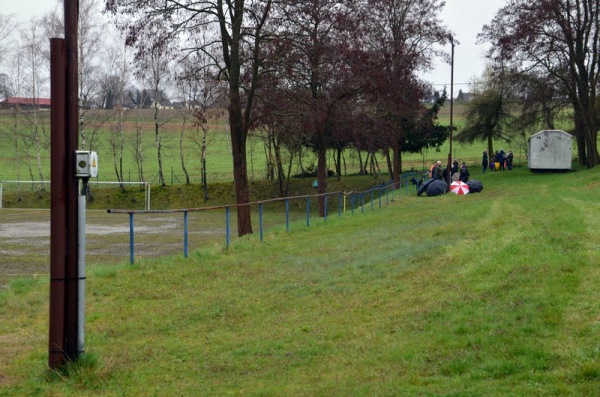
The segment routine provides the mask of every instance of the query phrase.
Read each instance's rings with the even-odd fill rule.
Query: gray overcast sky
[[[507,0],[446,0],[446,5],[439,17],[454,34],[456,39],[460,44],[455,46],[454,69],[455,96],[459,88],[466,92],[470,89],[463,83],[469,83],[475,77],[481,76],[485,66],[484,52],[489,46],[481,45],[476,45],[476,37],[484,25],[489,23],[497,11],[505,4]],[[434,70],[423,77],[428,81],[441,86],[450,84],[451,69],[449,64],[438,61]],[[447,45],[446,51],[450,54],[450,45]]]
[[[485,46],[479,46],[475,44],[477,34],[481,31],[483,25],[489,23],[496,11],[504,5],[507,0],[446,0],[446,5],[440,16],[445,25],[453,32],[460,45],[455,46],[454,81],[456,85],[455,94],[461,89],[468,92],[468,87],[461,84],[470,82],[473,77],[479,77],[483,71],[485,63],[484,56]],[[57,0],[0,0],[0,14],[16,14],[24,23],[33,16],[38,17],[51,10],[59,4]],[[450,65],[439,61],[433,71],[422,76],[429,82],[441,86],[450,84]],[[449,44],[446,50],[450,52]]]

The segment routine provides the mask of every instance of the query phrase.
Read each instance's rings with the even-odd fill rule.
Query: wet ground
[[[19,276],[34,277],[48,274],[50,259],[50,210],[24,210],[2,209],[0,213],[0,287],[5,286],[12,279]],[[86,265],[125,263],[130,261],[130,227],[128,214],[110,214],[105,211],[86,211]],[[134,214],[134,249],[135,259],[176,254],[183,254],[183,213],[173,214]],[[223,214],[197,213],[190,213],[188,221],[188,242],[190,251],[204,247],[219,244],[225,245],[225,226]]]

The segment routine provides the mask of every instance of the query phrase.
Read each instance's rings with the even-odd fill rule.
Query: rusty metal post
[[[67,359],[72,360],[77,359],[82,352],[78,351],[78,295],[79,274],[78,267],[78,207],[79,185],[78,181],[75,177],[75,152],[78,148],[79,122],[78,68],[78,32],[79,0],[64,0],[64,13],[66,52],[66,136],[65,142],[66,150],[66,175],[67,221],[67,241],[66,274],[67,280],[65,294],[65,352]]]
[[[65,142],[65,113],[66,44],[64,39],[52,38],[50,42],[51,50],[51,179],[51,233],[50,256],[49,351],[48,364],[50,368],[56,368],[64,364],[65,316],[65,261],[67,249],[66,212],[66,184],[67,180]]]

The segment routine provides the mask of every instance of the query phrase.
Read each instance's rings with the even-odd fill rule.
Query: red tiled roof
[[[0,102],[1,104],[16,105],[33,105],[35,104],[41,106],[51,106],[51,98],[30,98],[12,97],[8,97],[1,101]]]

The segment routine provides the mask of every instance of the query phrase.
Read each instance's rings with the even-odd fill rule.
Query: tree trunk
[[[365,174],[366,166],[363,166],[362,155],[360,149],[357,149],[359,165],[359,175],[363,175]]]
[[[336,174],[338,182],[341,178],[342,167],[341,164],[342,150],[339,146],[337,149]]]
[[[284,193],[283,192],[282,196],[286,196],[288,195],[290,180],[290,176],[293,164],[294,152],[293,148],[290,152],[290,158],[288,168],[287,176],[286,181],[286,185]]]
[[[240,96],[238,86],[233,86],[230,90],[229,120],[231,135],[234,179],[236,194],[238,234],[240,237],[252,233],[251,214],[251,210],[249,206],[249,187],[247,173],[247,154],[246,156],[247,130],[242,123],[242,114]]]
[[[395,144],[393,148],[393,179],[396,190],[397,189],[401,188],[400,183],[401,164],[401,160],[400,149],[399,144]]]
[[[327,151],[325,137],[325,129],[319,125],[317,134],[318,136],[318,158],[317,177],[318,183],[319,205],[319,216],[324,218],[325,214],[325,194],[327,190]]]
[[[156,146],[157,150],[158,172],[159,180],[159,186],[165,186],[166,184],[163,171],[162,160],[161,145],[160,132],[160,128],[158,120],[158,115],[159,111],[158,106],[155,105],[154,112],[155,139]]]
[[[577,148],[579,161],[579,165],[584,166],[587,164],[587,156],[585,136],[585,128],[582,113],[575,103],[573,104],[574,110],[574,119],[575,129],[574,133],[577,144]]]
[[[285,180],[285,176],[282,162],[280,145],[277,141],[277,134],[273,133],[272,136],[272,145],[274,149],[275,159],[275,164],[277,172],[277,177],[279,189],[279,193],[281,197],[284,197],[284,189],[283,185]]]
[[[385,150],[385,156],[388,169],[388,171],[390,178],[391,179],[395,182],[397,182],[394,172],[394,167],[391,160],[390,154],[390,150],[391,149],[387,148]]]
[[[135,150],[135,158],[137,167],[138,179],[139,182],[144,182],[143,163],[143,129],[140,120],[140,111],[138,108],[137,115],[136,136],[135,147],[134,152]]]
[[[190,179],[185,164],[184,152],[183,148],[183,144],[185,132],[186,120],[185,116],[184,115],[183,119],[180,136],[179,144],[180,154],[180,158],[181,166],[185,176],[185,184],[188,185],[190,184]]]
[[[208,201],[209,198],[208,193],[207,177],[206,166],[207,139],[207,128],[202,126],[203,133],[202,137],[201,152],[201,158],[202,180],[202,184],[204,195],[204,201]]]

